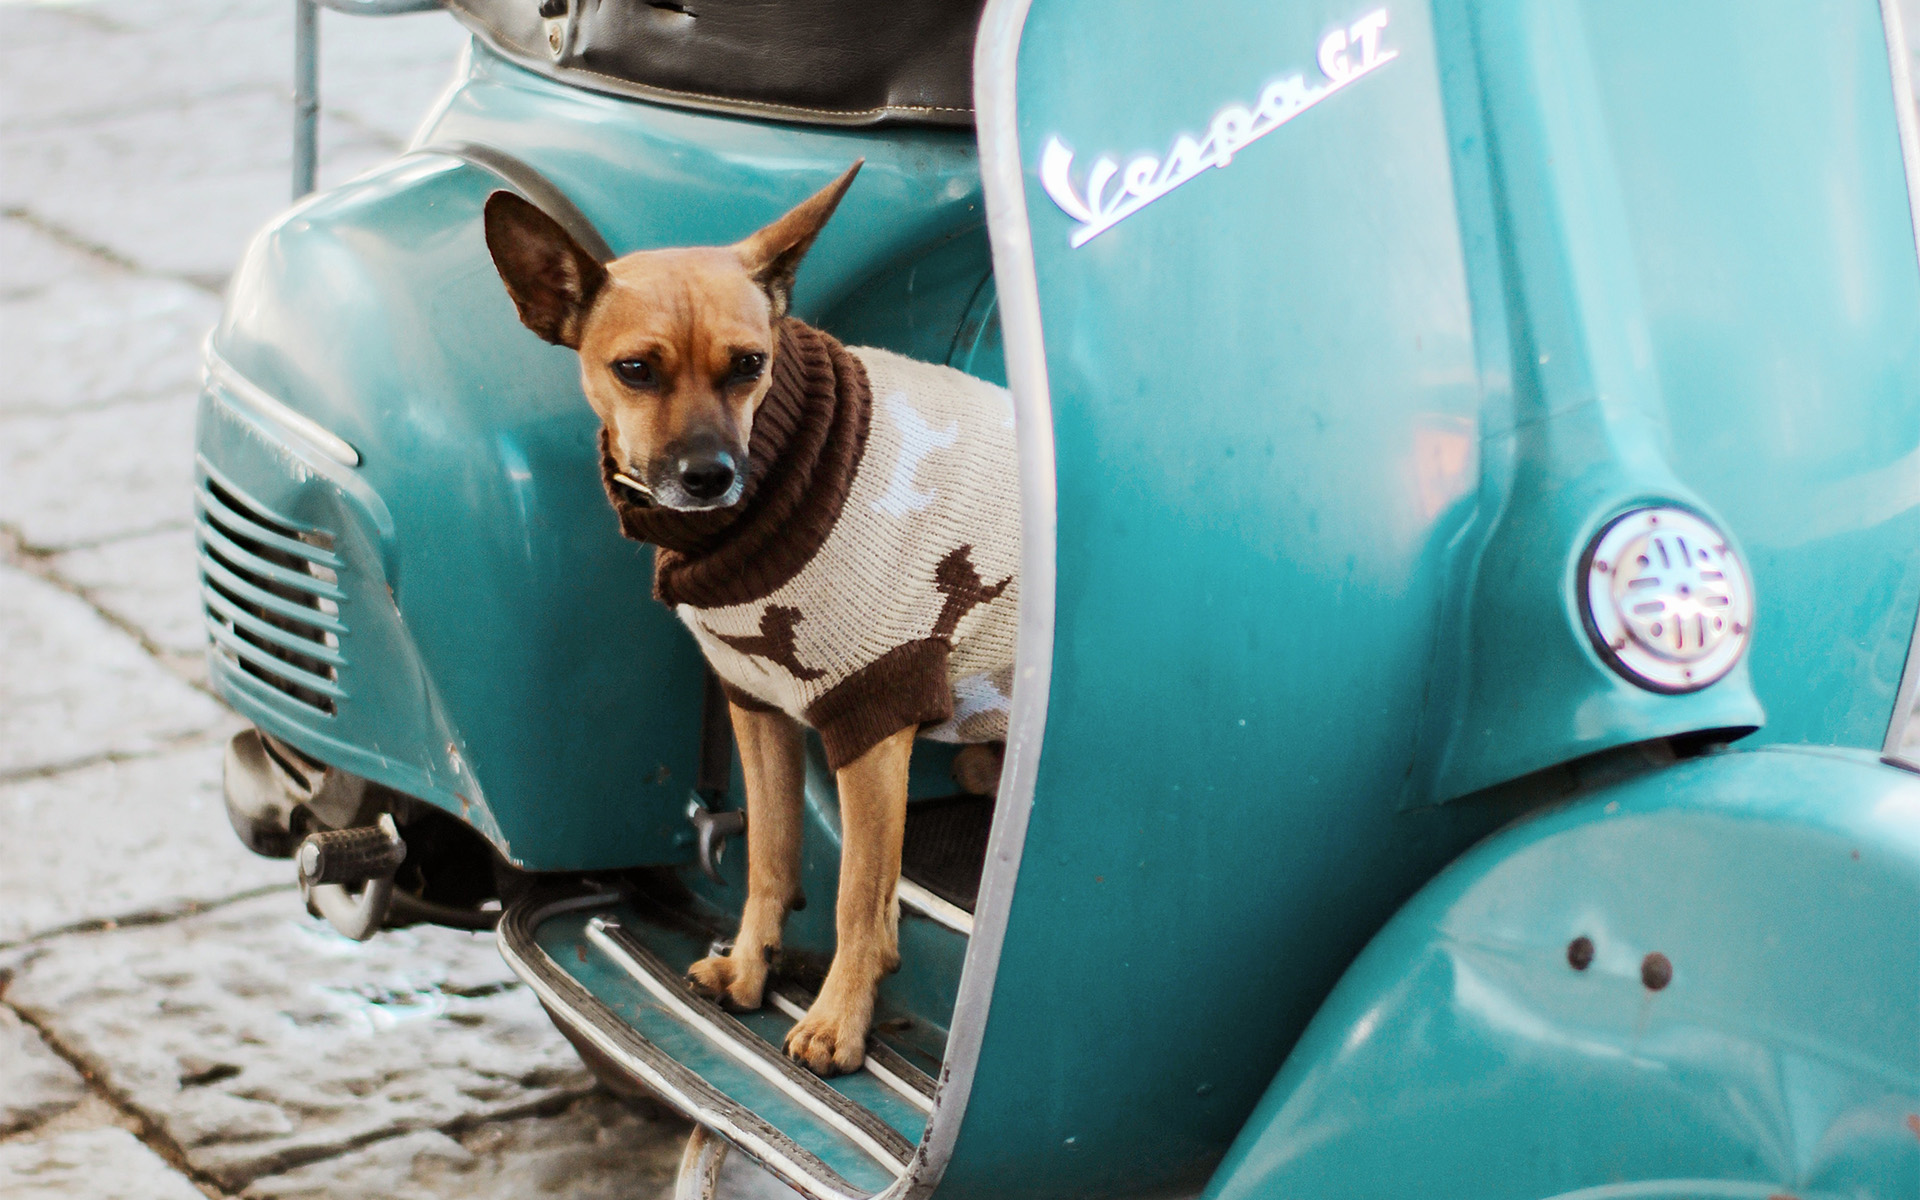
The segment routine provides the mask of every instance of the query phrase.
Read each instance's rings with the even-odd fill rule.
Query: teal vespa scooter
[[[473,48],[410,154],[291,209],[254,242],[212,341],[199,425],[199,529],[214,681],[254,726],[229,749],[229,810],[250,846],[294,858],[311,903],[354,937],[406,920],[497,926],[502,952],[603,1080],[674,1104],[697,1121],[679,1194],[714,1195],[730,1147],[816,1200],[886,1197],[1912,1197],[1920,1194],[1920,777],[1911,644],[1920,607],[1920,140],[1893,2],[1671,3],[1544,0],[1159,6],[1052,0],[933,4],[456,0]],[[1011,387],[1021,449],[1023,620],[1007,759],[995,799],[955,792],[936,747],[918,754],[901,892],[903,968],[885,982],[866,1069],[822,1081],[777,1052],[831,948],[831,903],[795,914],[783,979],[763,1011],[726,1014],[689,993],[679,973],[731,928],[742,896],[738,776],[695,649],[649,594],[648,552],[617,536],[572,358],[521,329],[487,259],[479,213],[493,189],[517,189],[601,253],[738,239],[863,157],[868,165],[802,271],[795,312],[843,338],[950,364]],[[816,760],[809,788],[808,894],[833,895],[838,822],[830,779]]]

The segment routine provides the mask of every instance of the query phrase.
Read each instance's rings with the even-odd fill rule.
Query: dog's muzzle
[[[651,463],[644,476],[645,484],[638,489],[664,508],[687,511],[727,507],[737,502],[743,493],[747,470],[744,454],[738,454],[717,437],[696,437],[670,447]],[[643,477],[639,472],[630,470],[626,475],[635,481]]]
[[[738,474],[733,456],[723,448],[709,452],[683,455],[675,461],[674,468],[682,488],[694,500],[712,503],[719,500],[733,489]]]

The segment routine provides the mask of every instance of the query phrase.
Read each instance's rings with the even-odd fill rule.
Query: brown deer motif
[[[932,638],[950,643],[961,619],[975,606],[996,600],[1013,581],[1011,575],[990,587],[986,586],[971,561],[972,545],[961,545],[950,552],[937,564],[934,576],[936,587],[945,597],[942,608],[931,633]]]
[[[824,670],[806,667],[797,660],[795,628],[803,616],[799,609],[783,605],[770,605],[762,613],[759,635],[730,635],[707,629],[713,636],[743,655],[762,658],[788,671],[793,677],[802,681],[811,681],[825,676]]]

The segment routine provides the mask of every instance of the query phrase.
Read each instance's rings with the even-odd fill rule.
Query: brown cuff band
[[[780,711],[776,706],[742,690],[726,680],[720,679],[720,686],[728,702],[735,707],[752,712],[771,712]]]
[[[839,770],[900,729],[945,721],[952,716],[952,695],[948,672],[949,647],[943,640],[927,639],[901,644],[870,664],[853,673],[808,707],[805,720],[820,733],[830,769]]]

